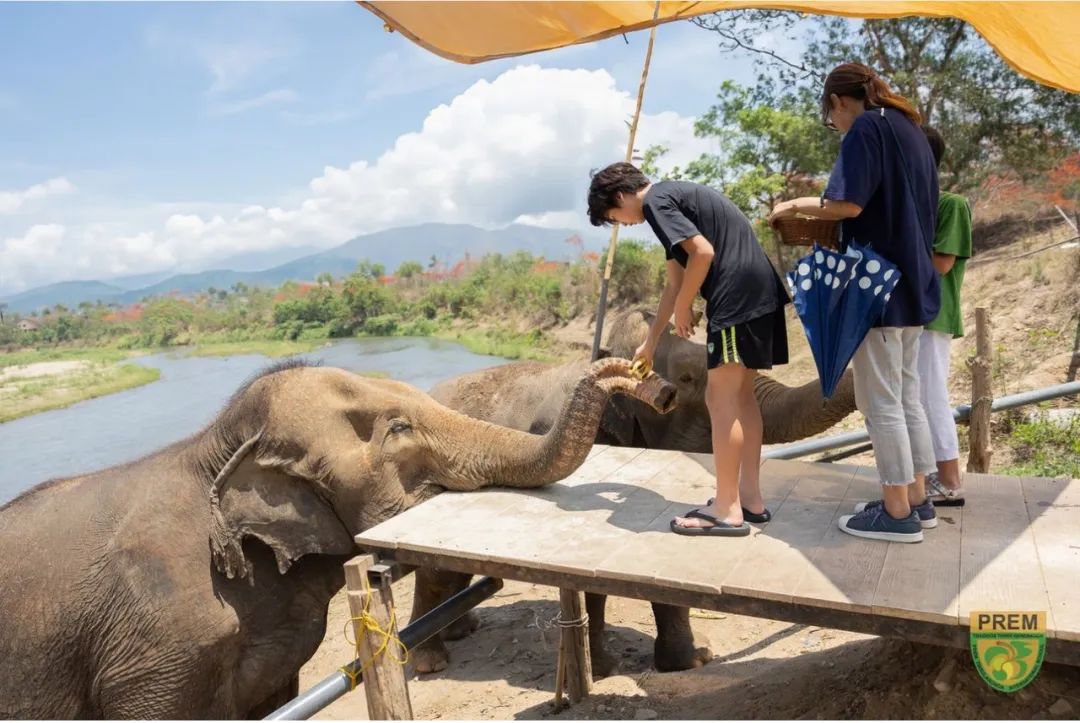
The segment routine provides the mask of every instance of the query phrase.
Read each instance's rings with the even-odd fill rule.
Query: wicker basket
[[[781,242],[787,245],[796,246],[810,246],[816,244],[830,248],[837,248],[840,222],[836,221],[803,216],[792,216],[779,219],[776,224]]]

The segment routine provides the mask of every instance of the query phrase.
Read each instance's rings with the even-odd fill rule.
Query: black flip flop
[[[745,521],[750,523],[761,524],[769,522],[771,519],[771,513],[768,508],[764,508],[762,513],[756,513],[749,511],[746,507],[741,507]],[[714,501],[713,497],[707,501],[706,506],[711,506]]]
[[[745,521],[740,525],[731,525],[719,520],[713,516],[696,509],[686,513],[684,517],[700,519],[710,522],[711,527],[684,527],[677,524],[676,520],[672,520],[670,524],[671,529],[674,533],[687,536],[709,536],[740,537],[750,535],[750,526]]]

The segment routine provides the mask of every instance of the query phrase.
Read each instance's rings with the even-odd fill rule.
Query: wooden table
[[[838,516],[851,513],[854,503],[881,496],[873,468],[768,460],[762,466],[762,489],[774,519],[745,538],[685,537],[669,532],[670,519],[706,502],[714,487],[711,455],[597,446],[576,473],[554,485],[533,491],[492,490],[443,494],[356,537],[359,546],[399,562],[550,585],[571,591],[587,591],[968,648],[971,610],[1047,610],[1047,660],[1080,664],[1080,481],[967,474],[967,508],[938,508],[939,526],[920,544],[885,543],[852,537],[837,529]]]

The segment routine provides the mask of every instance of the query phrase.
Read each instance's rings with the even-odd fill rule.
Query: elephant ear
[[[242,542],[245,537],[256,538],[271,548],[274,553],[279,572],[284,574],[294,561],[306,554],[349,554],[354,548],[352,537],[330,506],[316,491],[316,482],[287,471],[290,466],[282,460],[260,458],[249,454],[237,463],[225,479],[218,484],[220,499],[216,506],[212,504],[213,525],[211,535],[211,544],[215,565],[219,571],[231,578],[235,576],[246,577],[251,574],[251,567],[243,554]]]

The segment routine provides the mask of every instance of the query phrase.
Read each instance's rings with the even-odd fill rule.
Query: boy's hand
[[[647,338],[635,351],[632,362],[636,362],[640,361],[645,365],[647,369],[651,370],[654,358],[655,349]]]
[[[678,336],[687,339],[691,338],[694,332],[696,325],[693,312],[692,305],[677,305],[675,312],[675,331]]]

